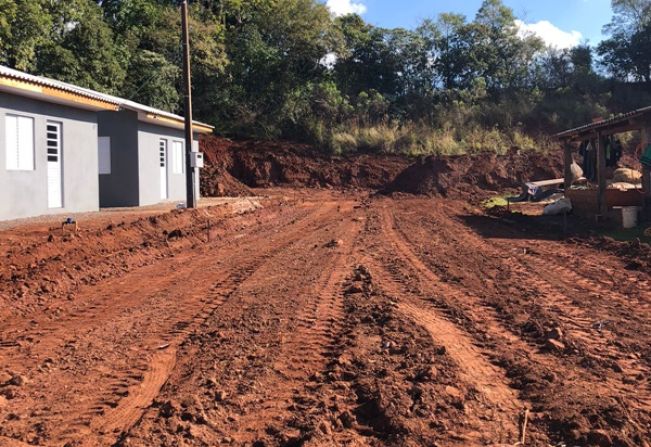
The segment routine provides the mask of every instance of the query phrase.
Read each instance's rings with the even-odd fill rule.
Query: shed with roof
[[[563,145],[565,165],[564,181],[566,194],[572,201],[575,210],[581,210],[584,214],[606,219],[617,215],[617,209],[624,207],[637,207],[646,213],[651,206],[651,106],[605,119],[600,119],[588,124],[559,133],[555,136]],[[629,186],[617,184],[617,179],[608,178],[613,171],[611,151],[615,150],[616,136],[626,132],[637,133],[639,144],[634,158],[636,166],[631,166],[636,171],[641,172],[641,177]],[[579,149],[585,161],[589,155],[593,158],[594,175],[587,175],[588,181],[586,185],[579,186],[573,185],[575,179],[571,168]]]

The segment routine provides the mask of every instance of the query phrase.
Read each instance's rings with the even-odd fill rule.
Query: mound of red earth
[[[205,166],[201,173],[200,181],[201,195],[205,197],[231,197],[250,196],[254,194],[247,186],[231,175],[228,169],[231,165],[231,159],[229,149],[229,140],[212,138],[202,140],[202,150],[205,156]]]
[[[249,188],[229,173],[223,166],[215,165],[209,165],[203,170],[200,181],[201,191],[201,195],[205,197],[242,197],[256,195]]]
[[[406,157],[362,154],[339,156],[328,155],[308,145],[284,142],[258,141],[251,140],[237,141],[215,137],[202,139],[201,143],[207,166],[202,173],[202,192],[205,196],[224,195],[239,195],[248,193],[246,187],[271,187],[275,186],[380,189],[390,182],[411,163]]]
[[[452,197],[463,197],[482,191],[494,191],[512,188],[519,188],[526,181],[560,178],[564,169],[561,154],[544,154],[532,152],[512,151],[505,155],[499,155],[492,153],[483,153],[474,155],[452,156],[432,156],[421,159],[407,168],[382,190],[383,194],[404,193],[422,195]]]

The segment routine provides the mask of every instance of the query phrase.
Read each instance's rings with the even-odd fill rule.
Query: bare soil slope
[[[561,153],[545,154],[515,150],[501,156],[489,152],[467,156],[433,156],[417,159],[401,156],[381,156],[366,154],[357,154],[345,156],[328,156],[307,145],[284,142],[236,141],[215,137],[202,139],[202,149],[206,155],[207,167],[202,173],[202,191],[205,196],[251,195],[250,187],[263,187],[280,186],[378,190],[386,194],[399,193],[460,198],[469,198],[478,193],[482,194],[509,189],[519,189],[525,181],[558,178],[562,176],[563,167]]]
[[[453,197],[468,197],[477,192],[492,192],[507,189],[519,188],[527,181],[542,180],[562,177],[563,165],[560,151],[556,154],[543,154],[532,152],[512,151],[506,155],[501,156],[493,153],[486,153],[467,156],[431,156],[418,161],[407,168],[383,189],[383,193],[408,193],[422,195]]]
[[[356,155],[344,156],[329,156],[308,145],[284,142],[244,141],[236,141],[215,137],[202,139],[201,146],[206,156],[208,168],[203,174],[202,187],[207,196],[219,191],[219,182],[230,182],[229,178],[234,178],[248,187],[264,187],[281,186],[350,189],[380,189],[390,182],[412,162],[407,158],[396,156]],[[224,190],[237,189],[237,187],[225,186]],[[220,178],[221,173],[227,173],[225,178]]]

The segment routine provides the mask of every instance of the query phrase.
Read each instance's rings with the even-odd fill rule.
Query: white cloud
[[[358,1],[352,0],[327,0],[326,4],[331,11],[335,16],[341,16],[349,14],[364,14],[367,10],[366,6],[362,3]]]
[[[579,31],[564,31],[554,25],[550,21],[543,20],[536,23],[526,23],[521,20],[516,20],[516,26],[518,27],[520,36],[524,37],[532,34],[542,39],[548,45],[557,49],[565,49],[577,46],[584,37]]]

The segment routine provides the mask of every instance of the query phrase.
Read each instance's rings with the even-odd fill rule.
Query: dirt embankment
[[[214,137],[202,140],[202,149],[206,155],[207,166],[202,173],[202,193],[207,196],[225,195],[234,196],[251,194],[250,188],[280,186],[378,190],[385,193],[404,193],[420,195],[466,198],[478,192],[520,188],[524,181],[557,178],[562,177],[563,167],[561,153],[548,154],[514,151],[501,156],[491,153],[485,153],[467,156],[432,156],[416,160],[410,157],[363,154],[340,156],[328,156],[308,145],[283,142],[237,141]]]
[[[525,181],[561,178],[563,170],[563,161],[560,153],[544,154],[529,152],[513,151],[505,155],[487,153],[459,156],[432,156],[419,160],[406,169],[384,188],[384,193],[407,193],[421,195],[464,198],[481,191],[498,191],[506,189],[520,188]]]
[[[207,166],[202,173],[202,191],[206,196],[221,195],[240,195],[247,192],[247,187],[262,187],[281,186],[347,189],[380,189],[390,182],[412,162],[408,158],[397,156],[358,155],[342,156],[329,156],[308,145],[283,142],[247,141],[235,141],[214,137],[202,139],[202,150],[205,154]]]

